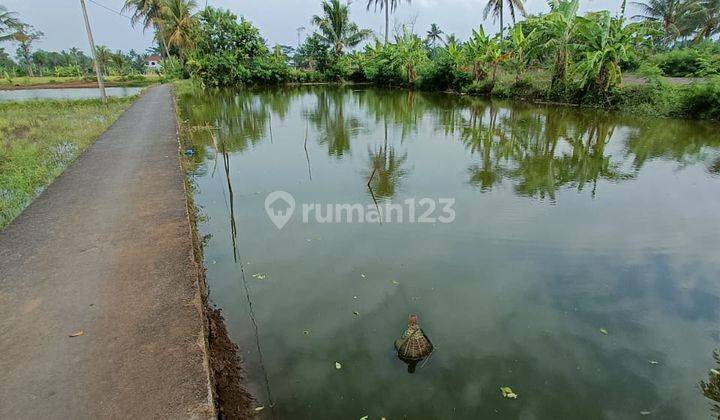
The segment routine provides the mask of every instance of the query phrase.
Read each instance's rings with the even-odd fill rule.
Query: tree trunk
[[[34,77],[34,73],[32,65],[29,54],[27,53],[23,53],[26,64],[29,77]]]
[[[502,42],[503,37],[504,33],[504,24],[503,13],[504,5],[504,0],[502,0],[503,2],[501,5],[500,10],[499,19],[500,17],[500,41]]]
[[[564,85],[565,79],[566,66],[565,62],[566,60],[565,55],[566,53],[562,48],[558,53],[556,60],[555,69],[552,80],[551,86],[553,90],[555,90]]]
[[[387,45],[389,41],[389,16],[390,0],[385,0],[385,45]]]

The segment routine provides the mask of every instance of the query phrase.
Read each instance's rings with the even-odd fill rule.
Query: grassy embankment
[[[94,87],[97,83],[95,78],[90,76],[84,77],[59,77],[51,76],[33,77],[21,76],[23,77],[0,78],[0,90],[6,89],[19,88],[45,87],[82,86]],[[150,74],[139,77],[134,77],[128,78],[116,76],[109,76],[105,78],[106,87],[142,87],[157,83],[161,83],[163,80],[161,76],[154,74]]]
[[[63,101],[42,100],[23,102],[0,102],[0,229],[4,228],[17,215],[78,156],[114,122],[129,105],[134,101],[135,97],[111,98],[106,106],[98,100]]]

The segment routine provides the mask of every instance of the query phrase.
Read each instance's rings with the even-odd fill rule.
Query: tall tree
[[[179,56],[181,62],[184,62],[185,52],[193,46],[193,42],[192,32],[197,23],[193,10],[198,7],[196,0],[166,0],[166,5],[163,9],[162,19],[164,31],[162,35],[167,41],[167,46],[177,48]]]
[[[145,31],[152,27],[156,30],[156,38],[162,43],[166,57],[169,57],[169,52],[166,40],[162,34],[165,32],[163,26],[163,9],[166,7],[165,0],[125,0],[122,11],[128,11],[132,13],[131,20],[133,26],[140,23]]]
[[[337,55],[341,55],[346,47],[353,47],[357,45],[372,34],[372,31],[365,29],[360,29],[357,24],[350,21],[349,14],[349,3],[343,4],[338,0],[331,0],[322,2],[323,15],[314,15],[311,22],[318,27],[318,35],[321,41],[332,47]]]
[[[16,19],[15,13],[8,11],[6,7],[0,5],[0,42],[4,41],[13,40],[17,32],[17,28],[20,26],[20,22]]]
[[[444,43],[442,36],[444,33],[437,24],[433,23],[427,33],[426,39],[429,44],[434,47],[438,41]]]
[[[498,18],[500,23],[500,39],[502,40],[504,32],[504,10],[506,2],[510,11],[513,23],[513,26],[516,22],[516,10],[523,16],[527,15],[524,8],[523,0],[489,0],[484,10],[484,19],[486,19],[491,13],[493,17],[493,21]]]
[[[17,26],[14,36],[15,41],[19,44],[18,50],[18,54],[22,59],[25,64],[30,77],[34,77],[33,67],[31,57],[32,44],[36,41],[41,39],[44,35],[42,32],[36,30],[33,26],[26,24],[21,24]]]
[[[401,0],[368,0],[367,6],[367,10],[374,6],[376,12],[379,7],[380,10],[385,12],[385,44],[387,44],[389,40],[389,17],[390,13],[395,11],[397,7]],[[411,0],[407,0],[407,3],[411,3]]]
[[[641,9],[641,14],[634,16],[633,19],[641,19],[653,21],[658,21],[662,23],[664,34],[663,45],[668,46],[680,37],[690,35],[693,31],[698,18],[702,12],[702,7],[699,7],[697,0],[648,0],[645,2],[634,2],[632,3]]]
[[[701,17],[701,19],[697,33],[697,39],[705,38],[709,38],[720,32],[720,0],[701,0],[700,4],[704,12]]]

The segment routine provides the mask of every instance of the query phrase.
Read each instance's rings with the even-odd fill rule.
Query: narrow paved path
[[[28,208],[0,234],[0,419],[95,418],[204,418],[212,416],[213,411],[205,349],[198,272],[192,258],[191,232],[187,216],[182,172],[179,166],[176,126],[170,86],[151,88]],[[82,329],[83,335],[72,338],[68,336]]]

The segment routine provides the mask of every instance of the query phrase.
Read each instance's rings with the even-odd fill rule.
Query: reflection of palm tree
[[[395,196],[396,190],[402,179],[406,176],[407,172],[403,167],[407,160],[407,153],[403,154],[398,154],[393,147],[386,144],[374,150],[368,150],[371,165],[370,172],[372,174],[369,185],[375,195],[380,198],[389,199]]]
[[[326,144],[328,148],[328,155],[340,158],[349,153],[351,148],[351,141],[360,129],[361,125],[358,119],[353,116],[347,116],[345,110],[345,104],[346,94],[341,90],[323,90],[316,93],[317,100],[317,104],[315,109],[308,113],[307,117],[309,121],[315,125],[320,135],[318,140],[320,144]]]

